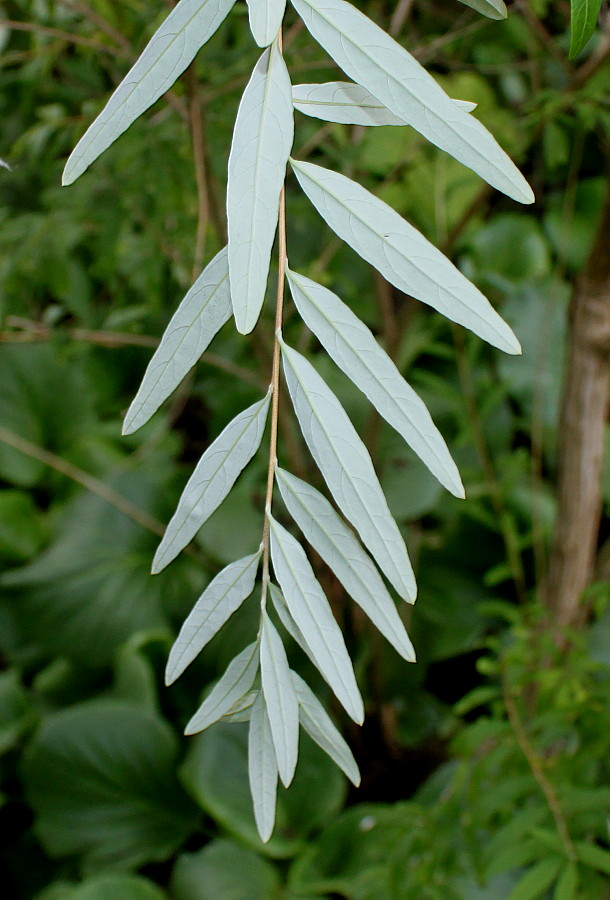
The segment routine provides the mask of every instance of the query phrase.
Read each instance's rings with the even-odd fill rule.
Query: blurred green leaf
[[[0,754],[14,747],[21,737],[36,721],[36,714],[28,695],[20,680],[18,672],[14,669],[0,673]]]
[[[179,857],[173,870],[171,882],[172,897],[176,900],[273,900],[280,897],[280,881],[278,873],[272,866],[254,852],[230,840],[216,840],[197,853],[184,854]]]

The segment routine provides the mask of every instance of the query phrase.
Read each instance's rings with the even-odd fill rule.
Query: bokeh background
[[[316,564],[354,659],[369,714],[362,730],[348,723],[301,652],[287,639],[291,664],[316,686],[354,749],[364,780],[358,791],[303,737],[296,783],[279,798],[277,833],[265,847],[257,839],[248,792],[244,726],[220,724],[194,739],[180,736],[203,693],[256,630],[257,603],[246,603],[175,686],[162,687],[165,659],[177,630],[203,587],[222,565],[256,549],[260,541],[266,460],[259,455],[187,552],[158,577],[149,574],[154,549],[192,467],[211,440],[270,381],[272,298],[254,335],[243,339],[228,323],[170,403],[134,437],[120,437],[121,420],[169,317],[195,276],[225,241],[226,164],[238,101],[257,55],[242,1],[178,83],[70,188],[60,188],[61,169],[69,152],[173,4],[162,0],[2,0],[0,14],[0,853],[2,893],[9,900],[442,900],[604,900],[610,897],[610,469],[599,466],[605,442],[610,338],[610,101],[609,22],[604,2],[599,28],[576,60],[568,59],[570,8],[566,0],[515,0],[506,21],[492,21],[454,0],[361,1],[357,5],[410,49],[453,97],[478,102],[477,114],[522,168],[536,191],[537,205],[522,209],[408,128],[359,129],[298,117],[294,155],[320,162],[359,180],[411,221],[485,291],[522,340],[524,357],[507,357],[389,286],[325,227],[288,177],[288,251],[292,266],[332,287],[369,325],[430,409],[461,469],[468,499],[450,497],[330,362],[290,310],[285,330],[334,388],[369,447],[416,568],[421,593],[414,609],[401,607],[419,659],[409,666],[375,632],[316,559]],[[342,78],[288,11],[285,26],[286,58],[295,83]],[[280,460],[299,476],[318,478],[284,405]]]

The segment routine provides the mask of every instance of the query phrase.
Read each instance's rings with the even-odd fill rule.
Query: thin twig
[[[107,45],[95,40],[66,32],[60,29],[35,23],[28,23],[5,19],[0,19],[0,28],[35,33],[58,39],[66,42],[83,46],[101,52],[116,56],[122,58],[131,58],[131,54],[127,52],[124,48]]]

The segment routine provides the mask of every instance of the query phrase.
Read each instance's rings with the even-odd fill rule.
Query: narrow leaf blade
[[[131,434],[143,425],[169,396],[199,359],[221,327],[227,322],[231,315],[231,303],[228,276],[227,251],[225,247],[211,261],[187,293],[169,323],[160,343],[147,368],[139,389],[125,417],[122,434]]]
[[[376,568],[351,531],[342,521],[326,498],[311,486],[278,467],[276,476],[282,497],[289,512],[311,545],[333,571],[346,590],[398,652],[408,661],[415,661],[414,650],[393,601]]]
[[[296,672],[291,673],[299,704],[299,718],[303,727],[314,741],[324,750],[355,786],[360,786],[360,774],[357,764],[349,747],[320,702],[303,679]]]
[[[268,276],[271,252],[278,220],[280,192],[283,184],[294,131],[290,79],[278,45],[275,41],[261,56],[245,89],[238,111],[228,165],[227,204],[228,232],[228,255],[232,302],[237,329],[242,333],[249,333],[256,324],[264,299]]]
[[[602,0],[571,0],[571,38],[569,56],[570,59],[574,59],[585,47],[595,30],[602,4]]]
[[[350,244],[357,253],[378,269],[385,278],[401,290],[428,304],[452,320],[468,328],[485,340],[508,353],[521,353],[520,345],[509,326],[505,323],[481,292],[432,244],[390,207],[359,185],[344,176],[310,163],[292,161],[292,165],[301,186],[320,214],[340,237]]]
[[[250,28],[256,43],[261,47],[266,47],[272,43],[278,33],[285,11],[285,0],[247,0]]]
[[[340,509],[357,530],[362,540],[400,595],[408,601],[414,601],[416,594],[415,580],[404,542],[396,524],[390,513],[369,454],[340,403],[310,363],[282,341],[282,354],[285,377],[300,426],[311,453]]]
[[[315,576],[303,549],[291,534],[269,514],[272,559],[274,570],[290,613],[301,633],[319,670],[352,719],[360,724],[363,720],[364,714],[363,705],[341,631],[334,618],[327,600]]]
[[[297,696],[290,675],[290,669],[282,641],[267,613],[263,613],[260,652],[260,663],[262,688],[270,724],[279,773],[283,784],[287,787],[293,778],[298,756],[298,724],[299,720]]]
[[[165,681],[167,685],[174,682],[252,592],[255,582],[261,550],[256,553],[243,558],[225,567],[211,582],[202,594],[184,623],[171,649],[166,669]]]
[[[261,692],[254,703],[251,712],[248,745],[248,764],[249,780],[257,828],[262,841],[266,843],[271,837],[275,822],[276,800],[278,769],[273,743],[271,728],[265,702]]]
[[[458,497],[464,497],[464,489],[456,466],[439,431],[434,424],[425,405],[401,375],[392,360],[379,345],[370,331],[350,309],[333,292],[311,280],[288,270],[287,274],[293,299],[302,318],[324,347],[333,360],[368,398],[382,417],[401,435],[445,487]]]
[[[234,705],[250,691],[256,677],[259,666],[259,647],[257,642],[253,642],[237,655],[228,666],[225,672],[211,691],[187,725],[184,734],[191,735],[204,730],[224,716]]]
[[[137,61],[113,94],[103,110],[78,143],[68,160],[63,174],[62,183],[68,185],[75,181],[101,153],[109,147],[133,122],[165,93],[188,66],[198,51],[216,31],[233,6],[235,0],[181,0],[168,16],[152,38]]]
[[[175,513],[170,522],[154,557],[152,571],[156,574],[169,564],[190,541],[199,529],[225,498],[243,469],[253,457],[261,442],[266,421],[270,397],[270,393],[235,417],[204,453],[184,490]]]
[[[345,0],[291,0],[315,39],[319,42],[346,74],[366,88],[392,112],[442,149],[476,172],[490,184],[520,202],[531,203],[534,199],[533,192],[519,171],[482,124],[459,109],[437,83],[416,60],[383,30]]]
[[[459,0],[464,4],[475,10],[481,14],[491,19],[498,20],[502,20],[507,18],[508,12],[505,3],[501,0]]]

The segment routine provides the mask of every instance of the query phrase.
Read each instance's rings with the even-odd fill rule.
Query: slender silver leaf
[[[125,417],[122,434],[132,434],[145,423],[176,388],[205,351],[215,335],[231,316],[231,304],[228,275],[227,249],[223,248],[211,261],[187,293],[167,326],[159,346],[150,361],[139,389]]]
[[[262,693],[259,693],[252,707],[250,719],[248,746],[248,767],[250,788],[253,801],[255,819],[258,831],[262,841],[266,842],[270,839],[275,823],[276,799],[278,771],[267,708]]]
[[[464,490],[458,470],[424,403],[404,379],[391,359],[380,346],[370,331],[350,309],[330,290],[301,275],[288,271],[288,278],[293,299],[302,318],[324,347],[333,360],[368,398],[382,417],[402,436],[444,486],[458,497],[464,497]]]
[[[285,11],[286,0],[247,0],[250,28],[256,43],[261,47],[266,47],[272,43],[278,33]]]
[[[236,723],[250,721],[251,711],[254,702],[259,692],[253,689],[237,701],[231,707],[222,717],[223,721]]]
[[[275,584],[270,583],[268,589],[274,607],[282,624],[288,633],[308,657],[314,666],[316,666],[315,660],[301,632],[291,614],[280,590]]]
[[[77,179],[101,153],[105,150],[144,112],[169,89],[191,62],[198,51],[216,31],[233,6],[235,0],[181,0],[170,13],[150,41],[135,64],[114,92],[103,110],[78,143],[68,160],[63,175],[62,183],[67,186]]]
[[[470,7],[486,17],[496,20],[501,20],[507,18],[508,12],[505,3],[501,0],[459,0],[464,4]]]
[[[153,560],[152,572],[156,574],[169,564],[191,540],[203,524],[227,496],[240,473],[252,458],[260,445],[265,427],[270,397],[270,392],[262,399],[235,417],[205,452],[198,463],[181,496],[177,509],[168,526]]]
[[[279,773],[283,784],[287,787],[293,778],[298,756],[298,702],[290,675],[290,669],[282,641],[267,613],[263,611],[260,646],[260,664],[262,689],[269,718]]]
[[[252,593],[261,554],[260,549],[257,553],[243,558],[225,567],[211,582],[202,594],[184,623],[171,649],[166,669],[165,680],[168,685],[174,682],[244,601]]]
[[[248,334],[256,324],[265,296],[271,254],[279,213],[279,196],[285,177],[286,166],[293,140],[293,112],[290,79],[278,45],[276,41],[261,56],[246,87],[238,109],[228,166],[227,203],[228,233],[228,255],[232,302],[237,330]]]
[[[271,553],[274,570],[290,613],[305,641],[317,667],[352,719],[360,724],[363,720],[364,712],[363,705],[341,631],[333,616],[328,602],[315,576],[303,549],[293,536],[268,513],[270,525]]]
[[[284,371],[292,401],[303,435],[332,495],[345,516],[355,527],[363,541],[397,591],[405,599],[413,603],[416,596],[415,580],[404,542],[395,521],[392,517],[368,452],[339,401],[310,363],[282,341],[281,345]]]
[[[311,545],[333,571],[346,590],[400,654],[409,661],[415,661],[414,650],[393,601],[376,568],[351,531],[340,518],[326,498],[313,487],[278,467],[276,476],[282,497],[289,512]]]
[[[378,269],[387,280],[401,290],[428,304],[452,320],[463,325],[496,347],[512,354],[521,353],[520,344],[510,328],[502,319],[484,296],[439,250],[389,206],[358,184],[342,175],[310,163],[291,161],[299,183],[320,214],[337,234],[354,248],[356,252]]]
[[[222,676],[198,709],[185,728],[185,735],[193,734],[204,730],[227,714],[237,702],[241,700],[251,689],[257,674],[259,666],[259,647],[258,642],[253,642],[238,654],[231,662]]]
[[[396,126],[406,126],[406,122],[391,112],[365,88],[358,84],[339,81],[335,82],[294,85],[292,91],[293,103],[296,109],[306,115],[327,121],[350,125],[379,126],[389,125]],[[468,101],[454,100],[458,107],[468,112],[476,108],[476,104]]]
[[[299,717],[300,723],[314,741],[324,750],[356,787],[360,785],[360,774],[357,764],[349,747],[318,699],[306,683],[295,671],[291,673],[299,704]]]
[[[345,0],[291,0],[312,34],[347,75],[367,89],[393,113],[418,131],[433,143],[476,172],[490,184],[520,202],[531,203],[534,199],[533,192],[520,172],[482,124],[456,106],[439,85],[413,57],[382,29]]]

